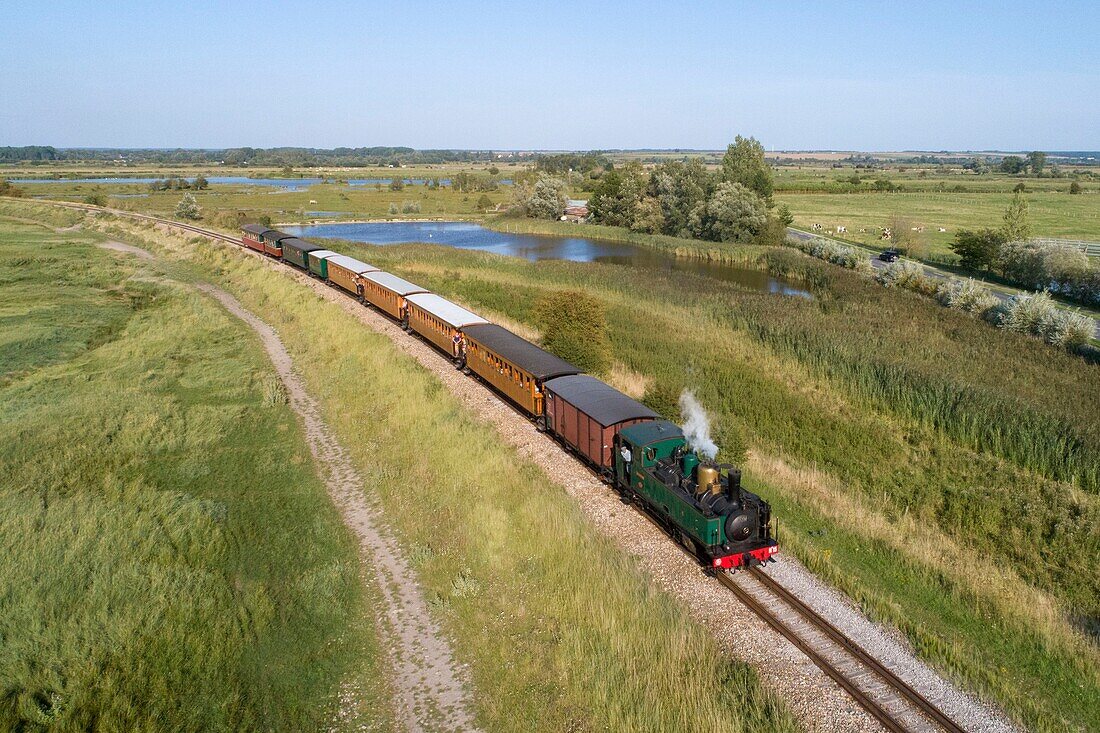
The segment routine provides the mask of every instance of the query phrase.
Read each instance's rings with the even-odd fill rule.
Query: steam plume
[[[709,416],[690,390],[684,389],[679,398],[679,405],[685,422],[681,427],[690,446],[706,459],[714,459],[718,451],[718,447],[711,437]]]

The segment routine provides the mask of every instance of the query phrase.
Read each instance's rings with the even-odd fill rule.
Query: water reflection
[[[426,242],[523,258],[532,261],[555,259],[583,262],[597,262],[656,270],[684,272],[710,277],[762,292],[809,298],[811,294],[796,284],[773,277],[762,271],[738,267],[705,260],[676,257],[650,248],[585,238],[497,232],[469,222],[373,222],[369,223],[335,223],[282,227],[288,233],[310,239],[334,238],[380,245],[387,245],[411,242]]]

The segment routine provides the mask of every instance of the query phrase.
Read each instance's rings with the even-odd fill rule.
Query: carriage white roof
[[[382,271],[376,271],[365,274],[363,278],[372,281],[385,288],[402,296],[406,296],[410,294],[426,292],[426,289],[390,273]]]
[[[342,254],[338,254],[327,258],[330,264],[334,263],[357,274],[368,272],[377,271],[378,268],[360,261],[354,258]]]
[[[485,319],[437,295],[430,293],[421,293],[408,296],[407,300],[420,308],[451,326],[457,328],[475,324],[488,323]]]
[[[327,259],[339,255],[336,252],[328,250],[321,249],[308,252],[308,256],[319,260],[322,259]]]

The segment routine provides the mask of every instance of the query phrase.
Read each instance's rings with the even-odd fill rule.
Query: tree
[[[487,195],[483,193],[479,198],[476,205],[478,210],[482,211],[486,211],[493,207],[493,202]]]
[[[742,184],[733,182],[721,182],[716,188],[711,197],[692,214],[692,227],[698,238],[727,242],[750,242],[765,229],[767,221],[767,206],[763,198]]]
[[[404,182],[403,178],[399,175],[392,178],[389,184],[390,191],[402,191],[404,187]]]
[[[632,163],[620,170],[614,170],[603,175],[594,190],[589,202],[589,208],[596,222],[610,226],[633,227],[636,216],[636,209],[641,199],[645,185],[644,173],[638,163]]]
[[[1023,158],[1016,156],[1007,156],[1002,159],[1000,168],[1002,172],[1010,174],[1018,174],[1024,171],[1026,164]]]
[[[1032,174],[1038,176],[1042,174],[1046,164],[1047,156],[1045,152],[1039,151],[1031,151],[1027,156],[1028,166]]]
[[[83,203],[103,207],[107,206],[108,200],[106,194],[99,190],[97,190],[83,197]]]
[[[1019,181],[1013,188],[1013,191],[1017,193],[1022,193],[1027,191],[1027,187],[1023,181]]]
[[[1082,193],[1082,188],[1079,182],[1075,181],[1072,181],[1069,187],[1068,192],[1074,195]]]
[[[201,209],[192,193],[185,193],[175,209],[175,215],[179,218],[191,220],[197,220],[201,218]]]
[[[1007,241],[1025,241],[1031,237],[1031,228],[1027,201],[1020,192],[1016,192],[1003,217],[1004,223],[1002,227],[1002,233]]]
[[[192,185],[194,189],[198,190],[202,190],[207,189],[209,185],[208,180],[204,176],[200,174],[195,179]]]
[[[688,161],[671,161],[658,165],[650,175],[646,193],[657,200],[661,208],[663,223],[663,233],[675,236],[691,237],[690,214],[705,201],[714,186],[714,178],[706,169],[701,160],[695,158]]]
[[[526,215],[533,218],[550,219],[556,219],[560,217],[566,205],[565,184],[561,179],[546,175],[540,175],[523,203]]]
[[[784,228],[789,227],[793,224],[794,218],[789,208],[786,204],[781,204],[778,209],[776,215],[778,220]]]
[[[583,291],[559,291],[541,298],[535,305],[534,314],[543,334],[542,344],[546,349],[589,373],[602,373],[610,363],[611,350],[607,334],[606,317],[603,302]]]
[[[739,183],[757,194],[770,206],[774,186],[771,169],[766,162],[762,144],[753,137],[747,138],[737,135],[733,144],[729,145],[722,161],[718,179],[723,182]]]
[[[956,233],[955,240],[949,247],[960,257],[960,263],[963,267],[973,270],[980,270],[988,272],[997,264],[1001,248],[1006,240],[1001,232],[987,228],[975,231],[961,230]]]
[[[645,196],[636,204],[634,220],[629,227],[634,231],[650,234],[656,234],[662,232],[664,225],[664,220],[660,203],[655,197]]]
[[[890,240],[893,247],[903,254],[911,255],[917,244],[917,238],[911,221],[898,214],[894,214],[891,218],[888,225],[891,235]]]

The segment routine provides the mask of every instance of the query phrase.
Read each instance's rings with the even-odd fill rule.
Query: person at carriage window
[[[456,331],[452,338],[452,345],[453,355],[457,358],[461,356],[461,347],[462,337],[461,333]]]
[[[632,453],[629,447],[625,444],[623,444],[620,449],[620,454],[624,463],[625,472],[628,476],[631,473]]]

